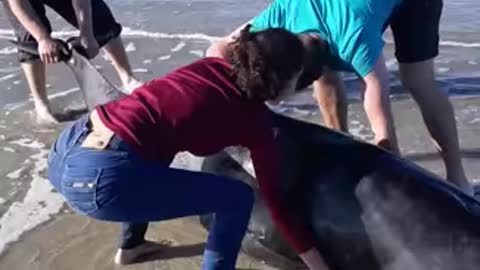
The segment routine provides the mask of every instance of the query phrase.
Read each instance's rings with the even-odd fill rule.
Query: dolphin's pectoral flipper
[[[104,77],[90,62],[85,55],[83,50],[80,46],[75,38],[70,38],[65,42],[61,40],[56,40],[61,44],[60,48],[60,61],[64,62],[72,71],[82,91],[88,109],[91,110],[96,106],[117,99],[126,95],[117,88]],[[10,42],[19,49],[30,53],[38,55],[38,44],[34,42],[20,42],[11,40]]]

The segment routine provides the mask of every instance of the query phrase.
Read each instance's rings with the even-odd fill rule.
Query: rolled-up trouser
[[[145,161],[115,134],[106,148],[101,150],[82,146],[82,143],[89,134],[89,119],[85,116],[63,131],[52,148],[48,158],[48,179],[57,191],[62,194],[68,203],[76,212],[96,219],[117,222],[127,222],[131,224],[144,224],[150,221],[157,221],[202,214],[215,213],[215,219],[210,230],[204,254],[204,269],[234,269],[239,250],[249,221],[254,199],[253,191],[247,184],[235,180],[203,173],[170,168],[165,163]]]
[[[94,35],[100,47],[102,47],[113,39],[118,37],[122,31],[122,27],[115,19],[110,9],[103,0],[91,0],[92,24]],[[30,4],[38,19],[48,32],[52,31],[51,25],[46,15],[45,5],[49,7],[57,13],[74,27],[78,28],[78,24],[72,2],[71,0],[26,0]],[[37,42],[34,38],[20,22],[13,13],[9,5],[7,0],[0,0],[4,4],[6,16],[10,23],[19,42]],[[39,58],[40,56],[19,50],[18,55],[19,62],[28,62]]]

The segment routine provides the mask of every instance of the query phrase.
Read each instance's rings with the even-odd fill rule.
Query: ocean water
[[[164,39],[181,38],[195,42],[205,42],[192,53],[202,57],[203,52],[210,41],[231,31],[260,12],[270,1],[265,0],[255,1],[243,1],[223,0],[219,1],[205,0],[172,0],[166,1],[144,0],[110,0],[108,3],[116,18],[124,26],[123,37],[130,39],[152,39],[152,44]],[[444,2],[444,9],[441,24],[441,42],[440,55],[436,59],[436,69],[438,81],[441,88],[452,96],[478,95],[480,91],[480,23],[480,1],[474,0],[449,0]],[[395,49],[388,29],[384,36],[386,41],[385,51],[387,59],[387,65],[391,72],[392,96],[404,96],[406,93],[398,81],[397,64],[393,55]],[[11,46],[2,46],[4,40],[13,37],[2,9],[0,15],[0,62],[3,55],[15,54],[15,49]],[[59,16],[48,11],[54,28],[59,36],[66,37],[76,33],[72,27],[64,22]],[[356,78],[350,74],[345,74],[349,97],[353,99],[359,99],[360,95],[356,83]],[[12,79],[11,69],[15,70],[16,63],[12,62],[7,68],[0,67],[0,82]],[[11,99],[11,96],[0,100],[0,105],[10,103],[18,104],[25,95]],[[140,67],[137,72],[146,71]]]

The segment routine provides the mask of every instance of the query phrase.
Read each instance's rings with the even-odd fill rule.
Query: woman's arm
[[[257,140],[249,147],[256,177],[260,191],[273,220],[283,235],[296,251],[308,267],[312,270],[329,270],[320,254],[314,246],[314,238],[313,234],[291,210],[286,204],[289,200],[281,196],[280,183],[280,152],[274,140],[274,131],[270,128],[263,128],[264,131],[257,135]]]
[[[397,154],[400,153],[395,132],[394,124],[389,97],[390,86],[389,85],[388,70],[387,70],[383,54],[380,54],[376,63],[372,69],[363,79],[365,87],[363,104],[369,121],[375,137],[375,143],[380,146]]]

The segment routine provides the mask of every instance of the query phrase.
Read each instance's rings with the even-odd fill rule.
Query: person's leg
[[[253,193],[250,187],[242,182],[213,175],[182,170],[165,168],[149,168],[142,168],[142,175],[149,178],[148,183],[158,182],[152,185],[147,184],[137,190],[146,200],[137,200],[133,204],[128,202],[129,198],[119,198],[120,200],[108,203],[112,209],[119,207],[123,209],[124,203],[128,203],[129,208],[134,212],[125,220],[142,221],[149,221],[162,220],[180,217],[210,213],[215,213],[215,218],[212,224],[208,238],[204,258],[204,269],[234,269],[241,243],[247,227],[253,203]],[[142,209],[139,214],[137,209]]]
[[[320,78],[313,83],[313,96],[316,100],[323,119],[326,126],[330,128],[348,132],[348,105],[343,82],[338,73],[333,71],[326,71]]]
[[[49,102],[47,97],[46,84],[46,77],[45,64],[39,59],[35,59],[30,61],[20,63],[25,75],[32,97],[36,113],[37,124],[53,124],[58,123],[57,119],[53,115],[50,110],[49,106]]]
[[[113,151],[87,151],[79,146],[80,150],[71,150],[70,157],[66,157],[64,165],[65,169],[62,180],[64,188],[63,192],[65,197],[82,211],[92,217],[97,219],[117,222],[130,222],[134,224],[165,220],[181,217],[211,213],[215,213],[215,218],[211,227],[206,246],[204,257],[204,269],[234,269],[240,246],[248,224],[254,200],[252,189],[245,183],[223,177],[197,172],[169,168],[158,163],[147,164],[137,159],[127,163],[118,160],[124,159],[123,155],[109,154]]]
[[[124,46],[122,40],[120,36],[112,39],[103,47],[109,59],[111,60],[112,64],[116,70],[119,77],[122,82],[125,93],[130,93],[138,87],[142,85],[142,82],[137,79],[134,75],[131,69]]]
[[[448,96],[437,87],[434,77],[434,67],[433,58],[422,62],[410,63],[400,63],[400,73],[404,84],[410,91],[412,95],[418,104],[425,123],[432,137],[444,160],[446,167],[446,175],[447,179],[453,182],[471,194],[470,186],[463,168],[458,136],[453,107],[449,100]]]
[[[58,123],[57,121],[50,111],[46,88],[46,76],[45,65],[38,56],[30,53],[19,50],[18,58],[27,81],[32,97],[34,103],[37,121],[40,124]],[[36,41],[30,33],[25,29],[12,12],[8,4],[8,1],[2,1],[6,15],[12,27],[19,42],[36,43]],[[48,20],[45,14],[45,9],[41,1],[31,1],[31,6],[37,13],[39,18],[49,31],[52,31]]]
[[[134,75],[131,69],[125,49],[120,35],[123,27],[116,21],[110,9],[103,0],[91,0],[92,16],[92,21],[94,34],[100,47],[104,49],[106,53],[117,73],[123,85],[125,92],[129,93],[142,84]],[[78,27],[76,16],[71,1],[67,1],[45,0],[46,4],[58,13],[73,26]]]
[[[434,58],[439,54],[439,26],[443,5],[442,0],[427,1],[423,0],[406,0],[398,9],[392,20],[391,26],[395,41],[396,51],[396,56],[399,62],[400,73],[403,85],[408,89],[419,106],[423,119],[445,162],[447,179],[469,193],[473,193],[472,188],[466,176],[463,168],[453,107],[447,95],[440,90],[436,84],[434,70]]]

